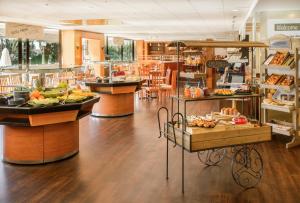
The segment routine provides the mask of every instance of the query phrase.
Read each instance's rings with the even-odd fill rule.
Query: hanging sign
[[[299,36],[300,34],[300,18],[296,18],[292,19],[268,19],[267,22],[267,37],[269,38],[274,36],[275,35],[281,34],[289,36]]]
[[[5,28],[5,36],[10,38],[14,38],[31,39],[40,40],[44,38],[44,31],[43,27],[24,24],[14,23],[6,23]]]
[[[210,68],[214,68],[218,69],[219,68],[223,68],[229,65],[229,63],[225,60],[208,60],[206,63],[206,67]]]
[[[274,24],[274,30],[277,31],[300,31],[300,23],[283,23],[279,24]]]

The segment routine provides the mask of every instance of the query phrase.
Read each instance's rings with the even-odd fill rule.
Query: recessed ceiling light
[[[238,12],[240,10],[236,9],[231,10],[234,12]]]

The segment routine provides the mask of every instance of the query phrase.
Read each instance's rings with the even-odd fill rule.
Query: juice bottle
[[[191,92],[189,87],[185,87],[184,92],[184,96],[190,98],[191,96]]]

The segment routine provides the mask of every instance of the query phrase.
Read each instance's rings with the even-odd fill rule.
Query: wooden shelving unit
[[[263,110],[263,114],[264,118],[263,122],[273,127],[271,132],[287,136],[293,136],[293,138],[290,142],[286,144],[286,148],[291,148],[300,145],[300,139],[299,116],[298,116],[300,108],[299,103],[299,47],[295,51],[289,50],[285,50],[294,54],[295,65],[291,66],[271,65],[262,65],[262,69],[261,69],[264,73],[265,77],[261,78],[265,80],[267,75],[275,74],[280,75],[288,75],[294,77],[294,84],[290,86],[273,85],[269,85],[263,84],[264,81],[261,81],[262,83],[260,86],[264,91],[265,95],[267,95],[267,89],[274,89],[291,93],[293,92],[294,97],[293,106],[286,106],[288,105],[281,106],[262,103],[261,107]],[[280,124],[274,124],[267,121],[272,118],[268,115],[268,110],[289,113],[293,122],[287,125],[283,122]],[[286,131],[288,130],[283,130],[280,126],[284,127],[285,126],[289,126],[293,129]],[[282,118],[284,119],[284,115]],[[281,51],[283,50],[278,50]]]

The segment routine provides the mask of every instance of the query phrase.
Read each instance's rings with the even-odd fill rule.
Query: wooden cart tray
[[[228,147],[238,145],[257,143],[271,140],[271,127],[266,125],[259,127],[255,127],[254,125],[250,125],[246,125],[232,126],[233,127],[225,126],[221,126],[214,128],[198,128],[197,130],[187,127],[185,134],[184,141],[184,148],[191,152],[199,151],[216,148]],[[176,143],[182,146],[182,133],[181,129],[175,126]],[[172,141],[174,141],[173,130],[172,125],[170,124],[168,125],[169,131],[168,138]]]

